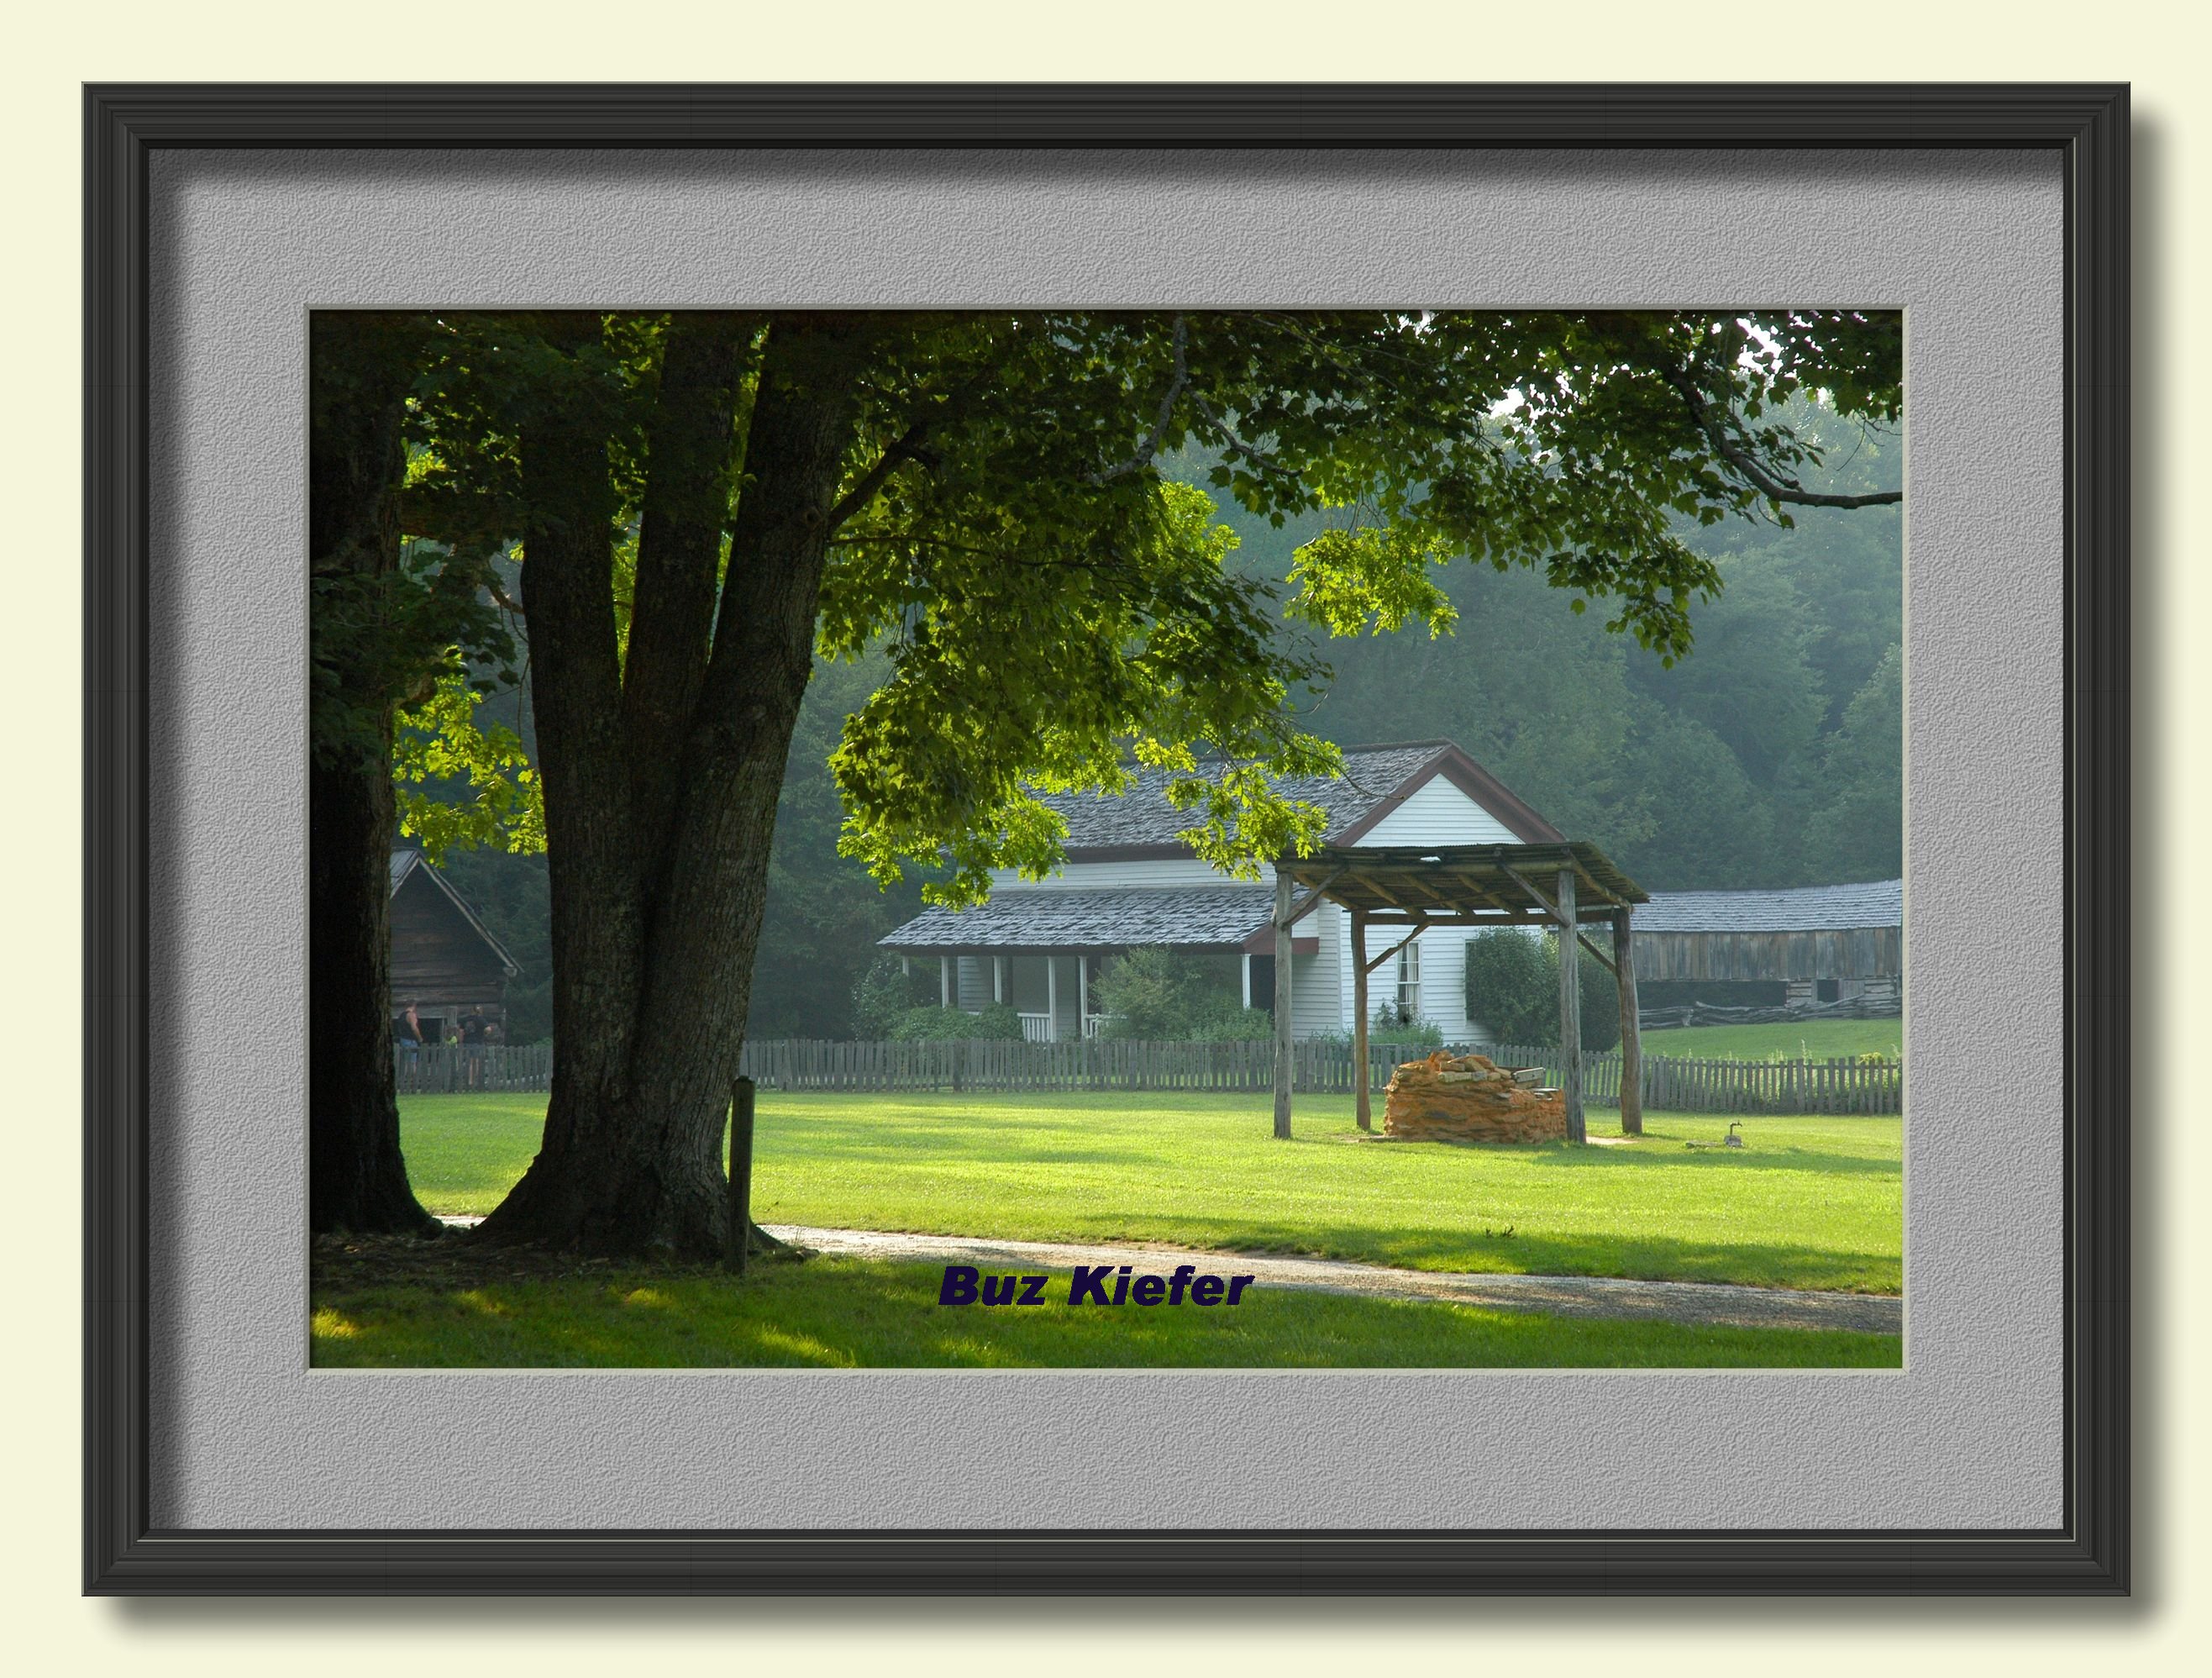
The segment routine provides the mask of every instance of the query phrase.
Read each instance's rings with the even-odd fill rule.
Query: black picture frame
[[[2125,1594],[2130,1586],[2130,162],[2125,85],[91,85],[84,94],[85,527],[84,1588],[90,1594]],[[414,1531],[179,1531],[154,1528],[149,1516],[149,155],[156,148],[2041,149],[2059,154],[2066,177],[2063,1518],[2053,1530],[972,1532]]]

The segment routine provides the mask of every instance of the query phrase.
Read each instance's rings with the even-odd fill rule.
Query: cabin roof
[[[419,849],[394,849],[390,855],[388,896],[396,896],[406,880],[419,871],[441,892],[500,960],[509,980],[518,976],[520,968],[501,942],[489,931],[477,914],[438,869],[429,865]]]
[[[1342,777],[1286,777],[1276,783],[1283,794],[1327,812],[1329,842],[1352,842],[1433,775],[1440,772],[1525,842],[1557,842],[1563,836],[1534,810],[1449,740],[1436,740],[1344,747]],[[1148,767],[1137,770],[1132,788],[1119,796],[1086,792],[1039,794],[1040,800],[1062,816],[1067,824],[1066,850],[1071,860],[1097,860],[1112,854],[1188,854],[1188,848],[1176,836],[1196,824],[1194,814],[1170,806],[1164,793],[1176,772]]]
[[[1634,924],[1637,933],[1737,933],[1844,930],[1902,927],[1902,879],[1765,891],[1700,891],[1656,893],[1634,912]]]
[[[1103,949],[1131,945],[1237,948],[1268,926],[1273,893],[1267,885],[1227,883],[1218,885],[1073,891],[1041,890],[1007,891],[968,910],[932,908],[879,941],[884,947],[902,951]]]

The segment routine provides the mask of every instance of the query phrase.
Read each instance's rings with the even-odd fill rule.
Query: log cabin
[[[426,1043],[453,1039],[461,1018],[479,1006],[488,1019],[505,1029],[505,987],[520,970],[509,953],[442,874],[414,849],[393,850],[390,858],[391,999],[395,1018],[410,1003],[416,1006]]]

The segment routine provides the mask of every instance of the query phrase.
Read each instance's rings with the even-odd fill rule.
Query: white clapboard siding
[[[1334,903],[1324,903],[1297,926],[1294,936],[1316,936],[1319,947],[1316,954],[1295,956],[1292,962],[1293,988],[1292,1031],[1299,1037],[1344,1031],[1347,1024],[1341,1001],[1340,985],[1344,970],[1341,945],[1344,913]]]
[[[1432,775],[1356,842],[1362,848],[1439,844],[1518,843],[1518,837],[1498,819],[1438,773]]]
[[[988,957],[963,956],[956,958],[956,1006],[973,1012],[992,1002],[992,961]]]

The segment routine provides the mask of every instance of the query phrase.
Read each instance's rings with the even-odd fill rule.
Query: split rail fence
[[[769,1040],[745,1044],[740,1071],[765,1087],[797,1091],[1036,1092],[1054,1091],[1272,1091],[1274,1076],[1273,1043],[1150,1043],[1093,1039],[1079,1042]],[[1645,1055],[1643,1061],[1643,1101],[1647,1110],[1727,1113],[1894,1114],[1902,1111],[1903,1068],[1899,1060],[1739,1061]],[[543,1091],[550,1088],[550,1046],[446,1045],[395,1050],[395,1077],[400,1094]],[[1309,1041],[1293,1045],[1294,1087],[1299,1093],[1351,1093],[1356,1085],[1352,1049],[1346,1043]],[[1619,1106],[1620,1058],[1616,1051],[1583,1057],[1584,1097],[1589,1107]],[[1543,1066],[1547,1085],[1560,1081],[1556,1051],[1539,1046],[1501,1045],[1484,1051],[1503,1066]],[[1372,1044],[1369,1058],[1370,1089],[1380,1091],[1398,1063],[1421,1052],[1403,1045]]]

